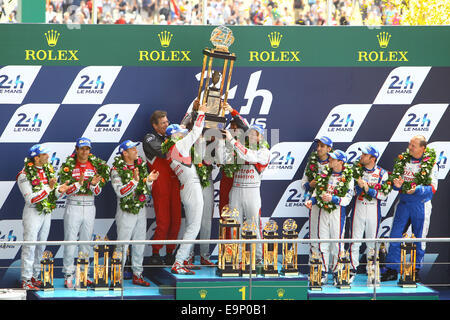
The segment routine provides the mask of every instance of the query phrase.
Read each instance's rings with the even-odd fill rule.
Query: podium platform
[[[50,291],[28,291],[28,299],[33,300],[111,300],[122,300],[122,292],[119,290],[96,290],[89,288],[85,291],[80,291],[73,289],[64,288],[64,278],[54,278],[54,290]],[[174,300],[173,296],[161,294],[158,286],[146,278],[146,281],[150,282],[150,287],[144,287],[132,284],[132,280],[124,280],[123,300]]]
[[[333,286],[333,280],[331,275],[329,275],[327,284],[322,287],[322,291],[316,291],[308,290],[308,300],[370,300],[374,298],[374,287],[367,287],[367,275],[357,274],[352,284],[350,289],[339,289]],[[375,292],[376,300],[439,300],[439,292],[418,283],[417,288],[403,288],[397,285],[397,281],[389,281],[387,282],[381,282],[381,286],[377,287]]]
[[[292,300],[307,300],[307,295],[308,283],[307,276],[303,275],[289,277],[280,275],[277,277],[265,277],[261,275],[256,275],[241,277],[223,277],[216,275],[216,271],[217,267],[203,266],[200,270],[194,270],[196,275],[182,275],[172,274],[169,268],[160,268],[153,270],[150,277],[156,283],[161,287],[161,292],[168,295],[173,295],[176,300],[251,300],[265,300],[269,299]]]

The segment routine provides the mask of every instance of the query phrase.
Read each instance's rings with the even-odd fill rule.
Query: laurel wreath
[[[328,190],[328,185],[329,179],[332,174],[332,170],[330,168],[327,164],[319,175],[317,175],[316,194],[317,205],[321,208],[330,213],[338,207],[332,201],[326,202],[322,200],[322,194]],[[349,189],[349,184],[353,176],[353,171],[351,165],[344,163],[340,181],[337,185],[332,194],[339,197],[344,197],[347,193]]]
[[[404,181],[402,186],[401,191],[405,193],[415,186],[420,185],[426,186],[431,184],[432,180],[431,177],[432,169],[436,161],[436,154],[435,150],[427,147],[423,155],[421,164],[420,169],[414,176],[413,181]],[[393,180],[399,178],[403,175],[406,164],[409,163],[412,157],[409,153],[408,148],[406,151],[399,155],[395,161],[393,171],[388,180],[393,184]]]
[[[101,176],[99,183],[99,187],[102,188],[109,181],[110,175],[110,171],[109,167],[104,160],[97,157],[90,153],[87,160],[93,165],[96,170],[97,174]],[[60,181],[63,182],[69,181],[69,185],[78,181],[71,175],[74,169],[77,161],[77,157],[76,154],[71,154],[73,155],[68,156],[65,162],[61,166],[59,173]],[[93,194],[89,187],[93,178],[94,177],[89,177],[85,182],[80,188],[79,193],[82,194],[93,195]]]
[[[390,175],[389,173],[388,179],[385,183],[381,184],[379,183],[373,184],[369,184],[369,188],[373,188],[379,192],[381,192],[385,195],[387,195],[391,192],[392,188],[392,183],[389,179]],[[356,184],[358,179],[362,176],[364,171],[363,166],[360,162],[359,158],[353,165],[353,177],[355,181],[355,185]],[[361,194],[364,198],[370,201],[374,198],[368,194],[363,190]]]
[[[147,167],[145,163],[139,155],[138,159],[134,161],[135,168],[138,168],[140,178],[138,184],[135,189],[134,192],[120,199],[120,207],[123,211],[134,214],[138,214],[140,210],[144,207],[146,202],[147,196],[150,196],[151,192],[146,183],[148,174],[149,175]],[[118,173],[124,185],[130,182],[133,178],[133,170],[129,169],[126,163],[120,154],[114,158],[113,167]]]
[[[25,165],[23,170],[28,180],[31,184],[33,193],[41,191],[43,189],[44,185],[40,180],[37,169],[33,162],[30,158],[25,158],[24,162]],[[50,214],[56,207],[56,201],[57,199],[55,191],[58,186],[56,182],[53,189],[46,198],[36,204],[36,208],[40,214]],[[49,163],[45,163],[42,167],[45,173],[48,180],[49,180],[55,177],[54,167]]]

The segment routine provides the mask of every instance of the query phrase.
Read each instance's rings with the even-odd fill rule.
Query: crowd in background
[[[98,24],[159,24],[192,25],[206,24],[213,25],[345,25],[397,25],[401,23],[398,11],[389,0],[330,0],[274,0],[181,0],[95,0]],[[46,1],[45,23],[84,24],[93,23],[93,0],[39,0]],[[0,22],[17,22],[16,9],[5,10],[6,0],[0,0],[1,13]],[[203,16],[203,6],[207,7]]]

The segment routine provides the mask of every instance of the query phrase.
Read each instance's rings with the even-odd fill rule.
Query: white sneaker
[[[354,270],[350,270],[349,283],[351,284],[354,280],[356,276],[356,271]]]
[[[64,284],[65,288],[72,289],[73,289],[73,275],[65,275],[65,279]]]

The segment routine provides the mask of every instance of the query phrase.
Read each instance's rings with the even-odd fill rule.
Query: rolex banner
[[[363,27],[231,27],[236,41],[229,48],[236,56],[228,97],[228,103],[252,124],[261,124],[267,131],[266,137],[271,147],[271,160],[263,175],[261,190],[262,205],[261,214],[262,226],[272,217],[280,226],[289,217],[297,223],[300,238],[309,238],[308,210],[303,206],[304,190],[299,186],[309,154],[315,147],[314,138],[324,135],[332,139],[336,148],[346,151],[351,163],[359,157],[363,144],[370,143],[380,150],[379,165],[392,172],[395,157],[407,148],[410,138],[418,134],[424,135],[436,152],[439,169],[439,186],[432,199],[433,208],[427,237],[450,237],[449,205],[450,184],[448,179],[450,148],[450,90],[450,27],[387,27],[370,29]],[[84,25],[49,25],[9,24],[0,26],[2,45],[0,52],[0,151],[5,160],[0,170],[0,240],[12,243],[23,239],[22,214],[24,201],[15,180],[28,150],[33,144],[42,143],[51,150],[49,161],[58,169],[68,155],[74,152],[75,140],[82,136],[92,139],[92,153],[105,160],[111,166],[119,144],[126,139],[141,141],[150,128],[150,116],[154,110],[167,110],[170,123],[179,123],[196,98],[199,85],[204,47],[211,47],[209,40],[214,26]],[[449,248],[447,243],[427,243],[422,279],[425,284],[449,283]],[[117,239],[115,220],[116,197],[109,182],[96,200],[96,219],[94,235]],[[16,287],[20,276],[20,246],[4,244],[0,248],[0,287]],[[382,206],[379,237],[389,237],[398,192],[392,192]],[[63,240],[65,198],[59,200],[54,211],[48,241]],[[218,239],[219,170],[213,170],[216,204],[211,238]],[[46,248],[52,251],[55,263],[55,277],[61,277],[58,266],[62,266],[63,245]],[[153,205],[151,200],[146,206],[148,213],[148,240],[152,237],[156,226]],[[305,274],[309,246],[302,244],[298,246],[300,271]],[[351,211],[352,204],[347,209],[345,238],[350,236]],[[217,255],[217,246],[211,245],[212,256]],[[147,245],[145,255],[151,256],[151,248]],[[141,143],[138,150],[144,156]]]

